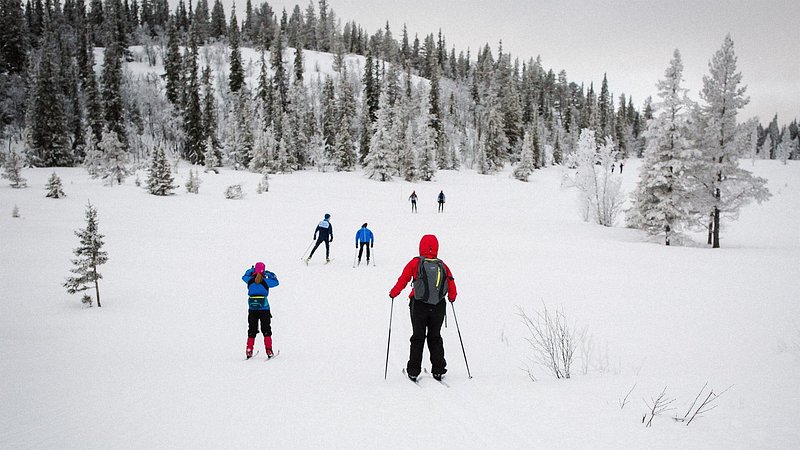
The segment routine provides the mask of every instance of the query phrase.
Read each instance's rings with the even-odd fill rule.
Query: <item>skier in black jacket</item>
[[[326,213],[323,220],[318,225],[315,230],[313,239],[315,239],[316,243],[311,252],[306,260],[307,265],[314,253],[321,243],[325,242],[326,252],[326,263],[330,261],[330,244],[333,240],[333,230],[332,225],[329,220],[331,215]]]

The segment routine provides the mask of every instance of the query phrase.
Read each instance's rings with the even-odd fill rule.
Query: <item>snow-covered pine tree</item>
[[[96,146],[101,154],[101,168],[102,178],[108,180],[109,186],[113,186],[114,181],[121,184],[130,173],[127,166],[129,156],[125,149],[124,145],[119,139],[115,132],[107,129],[103,131],[103,140]]]
[[[334,154],[335,166],[337,171],[348,171],[353,170],[356,164],[357,156],[352,133],[353,119],[355,118],[356,106],[353,87],[347,76],[347,72],[344,72],[340,78],[339,89],[339,95],[337,101],[337,107],[338,121],[336,130]]]
[[[125,101],[122,88],[123,81],[122,60],[123,49],[120,48],[114,40],[105,50],[103,66],[101,81],[102,81],[101,98],[105,127],[116,135],[116,140],[121,146],[122,150],[127,151],[128,147],[128,142],[125,123],[126,119],[125,108]]]
[[[208,130],[204,128],[203,117],[200,100],[200,83],[198,77],[198,50],[195,31],[191,27],[189,35],[189,43],[184,56],[184,83],[185,89],[182,127],[185,137],[184,141],[183,156],[192,164],[203,164],[204,150],[204,141]]]
[[[216,169],[222,164],[218,155],[218,151],[211,136],[206,138],[205,144],[204,161],[205,168],[204,172],[214,172],[216,175],[220,172]]]
[[[524,134],[522,148],[521,158],[513,173],[514,177],[519,180],[527,182],[529,177],[534,172],[534,158],[533,151],[534,153],[533,136],[531,130],[526,130]]]
[[[369,152],[365,159],[365,172],[370,179],[378,179],[383,182],[392,180],[391,174],[394,170],[391,151],[393,137],[390,132],[392,124],[392,112],[388,100],[388,95],[385,89],[380,93],[379,104],[376,119],[373,125],[373,135],[371,139],[371,144]]]
[[[18,153],[12,149],[10,153],[6,158],[3,167],[4,170],[0,177],[7,179],[11,182],[10,186],[13,188],[22,188],[27,187],[26,179],[21,176],[21,172],[24,165],[24,158]]]
[[[781,141],[778,145],[776,151],[776,159],[782,162],[785,166],[790,156],[794,151],[794,144],[790,137],[790,133],[785,125],[782,131],[782,137]]]
[[[170,165],[161,146],[156,146],[153,152],[147,183],[148,192],[154,195],[163,196],[170,195],[177,186],[173,185],[174,180]]]
[[[180,42],[177,29],[174,20],[171,19],[168,24],[168,36],[166,54],[164,60],[166,88],[166,98],[174,105],[179,105],[183,90],[182,78],[181,74],[182,60],[179,48]]]
[[[670,245],[674,236],[681,232],[689,217],[688,199],[690,194],[686,173],[692,160],[700,156],[694,141],[691,114],[695,104],[686,95],[688,89],[682,88],[683,76],[683,65],[680,53],[676,48],[664,78],[657,83],[662,101],[654,105],[655,113],[644,135],[647,143],[640,171],[640,180],[632,196],[632,208],[627,211],[626,221],[629,226],[642,229],[652,235],[665,234],[665,245]]]
[[[262,172],[269,169],[271,166],[271,155],[275,154],[277,147],[277,142],[273,133],[272,126],[266,128],[266,130],[258,129],[256,130],[253,150],[253,157],[250,163],[250,170],[257,172]]]
[[[197,173],[197,171],[190,169],[188,178],[185,183],[185,186],[187,193],[199,194],[199,186],[202,182]]]
[[[490,162],[489,161],[486,152],[486,134],[482,134],[481,137],[476,140],[475,147],[476,145],[475,154],[475,167],[478,173],[485,175],[490,174],[491,172]]]
[[[97,271],[98,267],[108,261],[107,252],[102,250],[104,235],[100,234],[98,229],[99,223],[97,216],[97,210],[89,203],[86,210],[86,228],[74,231],[80,241],[79,246],[72,251],[77,258],[72,260],[74,267],[70,270],[75,276],[68,277],[63,285],[69,294],[73,294],[87,290],[94,289],[97,306],[101,307],[98,281],[103,276]],[[92,302],[91,297],[84,294],[82,302],[91,306]]]
[[[231,93],[237,93],[245,84],[244,75],[244,71],[242,66],[240,44],[240,33],[236,16],[234,3],[232,9],[230,23],[227,35],[228,39],[228,43],[231,49],[230,54],[230,63],[229,86]]]
[[[415,131],[414,146],[417,150],[418,171],[420,179],[424,181],[431,181],[434,177],[436,173],[435,150],[435,132],[430,126],[429,114],[422,114],[417,120]]]
[[[61,198],[66,196],[63,190],[62,182],[60,178],[54,171],[49,178],[45,188],[47,192],[46,197],[51,198]]]
[[[736,68],[737,58],[734,51],[732,38],[727,34],[721,49],[717,51],[709,64],[710,74],[703,77],[703,88],[700,95],[705,104],[699,109],[698,125],[700,146],[703,156],[702,164],[698,165],[693,174],[697,183],[695,191],[704,194],[696,199],[693,210],[698,211],[701,220],[708,218],[708,242],[714,248],[719,248],[721,219],[723,215],[735,220],[742,206],[754,200],[760,203],[768,199],[771,195],[766,187],[766,181],[739,167],[738,160],[738,150],[735,144],[736,120],[738,110],[745,106],[750,99],[743,95],[747,87],[741,87],[742,74]]]

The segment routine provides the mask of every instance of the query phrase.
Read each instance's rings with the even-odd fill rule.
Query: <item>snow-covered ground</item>
[[[199,195],[151,196],[130,179],[122,186],[106,187],[80,169],[59,169],[67,199],[45,199],[44,185],[52,169],[26,169],[29,187],[18,191],[0,183],[0,448],[800,448],[800,388],[800,164],[758,161],[752,169],[768,179],[773,198],[768,203],[745,207],[738,222],[724,221],[722,248],[668,247],[647,241],[641,232],[623,228],[606,228],[580,221],[573,191],[561,189],[559,168],[540,170],[525,184],[502,174],[484,177],[469,171],[438,173],[436,183],[374,182],[357,173],[304,172],[273,176],[268,194],[255,194],[259,174],[223,170],[220,175],[203,174]],[[451,308],[444,333],[449,389],[428,378],[417,387],[403,378],[411,326],[405,301],[394,301],[388,380],[383,379],[391,305],[387,293],[425,232],[438,235],[441,256],[453,270],[460,294],[454,305],[473,379],[468,378]],[[570,321],[593,337],[594,349],[587,374],[576,361],[572,380],[556,380],[540,367],[533,383],[524,370],[528,353],[518,306],[532,314],[543,306],[562,308]],[[88,200],[97,207],[110,261],[101,268],[101,308],[85,308],[63,289]],[[282,355],[273,361],[243,361],[246,332],[245,269],[262,260],[282,284],[271,291],[274,340]],[[324,212],[332,214],[334,263],[323,265],[323,251],[307,266],[299,260]],[[670,418],[683,415],[706,381],[717,393],[729,387],[714,410],[687,426]],[[355,232],[365,221],[376,234],[376,266],[352,268]],[[675,409],[657,418],[650,429],[641,424],[646,402],[665,389]],[[241,181],[248,195],[242,200],[225,200],[224,188]],[[637,178],[637,160],[626,166],[624,188],[630,192]],[[420,198],[419,214],[411,215],[407,197],[415,189]],[[440,189],[447,193],[446,213],[437,214],[435,200]],[[184,184],[189,169],[182,165],[176,181]],[[626,407],[618,405],[635,384]],[[21,217],[11,218],[15,204]]]

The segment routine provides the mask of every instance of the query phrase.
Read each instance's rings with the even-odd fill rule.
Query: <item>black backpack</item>
[[[445,297],[448,291],[447,275],[444,263],[440,260],[435,258],[431,259],[419,257],[418,271],[413,283],[414,293],[414,298],[424,303],[435,305],[440,303]]]

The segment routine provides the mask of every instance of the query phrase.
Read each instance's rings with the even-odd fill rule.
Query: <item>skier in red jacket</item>
[[[405,371],[411,380],[416,381],[421,369],[424,345],[426,337],[432,366],[431,373],[438,381],[447,372],[441,329],[446,311],[445,295],[450,302],[455,302],[457,290],[452,273],[447,265],[437,258],[439,245],[435,235],[425,235],[420,239],[419,255],[407,263],[393,288],[389,291],[389,296],[393,299],[399,295],[409,282],[413,280],[413,288],[409,296],[409,306],[413,332],[410,341],[410,357]]]

